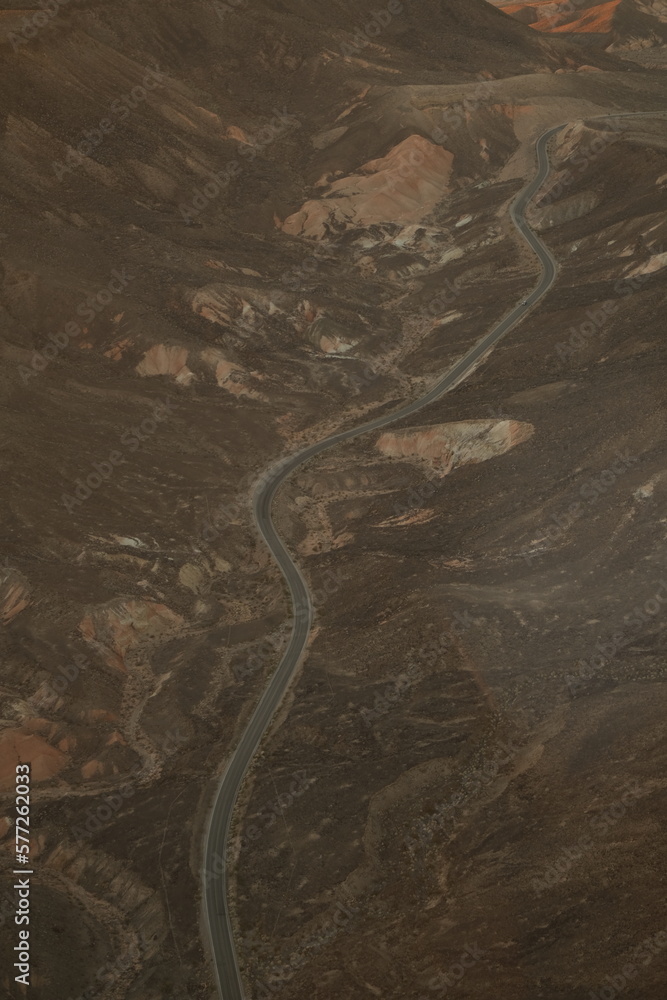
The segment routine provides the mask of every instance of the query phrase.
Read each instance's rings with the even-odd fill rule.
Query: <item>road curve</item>
[[[221,1000],[244,1000],[245,996],[233,938],[233,930],[227,897],[226,851],[234,805],[246,771],[288,686],[306,646],[315,611],[305,578],[275,529],[271,514],[272,503],[279,487],[297,467],[339,443],[382,428],[418,412],[452,389],[470,374],[484,356],[551,288],[558,271],[556,260],[525,222],[524,212],[548,175],[550,168],[547,146],[550,138],[565,127],[565,123],[546,130],[535,143],[538,165],[537,175],[515,198],[510,208],[511,220],[540,260],[543,275],[533,291],[460,359],[425,395],[388,414],[330,436],[277,463],[264,474],[253,499],[253,511],[257,526],[288,583],[294,610],[293,629],[288,647],[262,695],[222,776],[210,815],[204,854],[203,881],[204,920],[207,925]],[[665,111],[596,116],[601,119],[665,114]]]

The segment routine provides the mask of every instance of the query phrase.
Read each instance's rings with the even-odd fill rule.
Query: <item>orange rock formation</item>
[[[454,155],[415,133],[402,141],[381,158],[372,160],[360,167],[357,173],[331,182],[323,197],[307,201],[300,210],[287,218],[282,225],[283,230],[292,235],[321,239],[325,237],[331,225],[348,228],[386,222],[399,223],[417,223],[427,216],[447,192]]]

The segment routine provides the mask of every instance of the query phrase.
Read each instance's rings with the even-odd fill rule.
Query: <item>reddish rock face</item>
[[[534,26],[537,30],[550,30],[555,32],[588,33],[603,34],[611,31],[614,25],[614,17],[622,0],[610,0],[610,2],[594,6],[584,11],[579,7],[571,14],[565,16],[563,24],[559,19],[551,17],[539,20]]]
[[[536,0],[532,3],[510,4],[501,3],[497,4],[505,13],[527,24],[539,31],[555,31],[601,33],[611,31],[614,15],[622,0],[611,0],[603,4],[588,3],[584,0],[575,4],[571,3],[555,3],[551,0]]]
[[[454,157],[450,152],[416,134],[410,136],[394,147],[383,157],[367,161],[356,173],[332,182],[322,198],[307,201],[300,210],[287,218],[281,226],[287,234],[317,239],[325,238],[332,224],[346,228],[363,227],[378,223],[417,223],[426,217],[447,192]]]
[[[178,629],[184,619],[164,605],[151,601],[129,599],[115,602],[93,610],[80,622],[79,631],[102,655],[106,662],[124,673],[128,670],[128,656],[136,647],[165,637]]]
[[[655,45],[660,35],[664,36],[664,27],[667,17],[664,6],[656,3],[647,4],[637,0],[610,0],[600,3],[595,0],[534,0],[524,3],[508,3],[503,0],[492,0],[504,13],[542,33],[556,35],[611,36],[615,47],[637,48],[644,39]],[[595,66],[581,66],[585,70],[595,70]]]
[[[37,782],[46,781],[58,773],[69,761],[67,755],[49,744],[44,738],[30,731],[31,727],[27,726],[6,730],[0,737],[0,788],[7,790],[15,786],[15,770],[17,760],[31,763],[31,780]]]

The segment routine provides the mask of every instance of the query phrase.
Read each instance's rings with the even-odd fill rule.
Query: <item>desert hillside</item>
[[[552,172],[529,217],[561,265],[555,287],[467,381],[412,421],[341,446],[300,469],[276,498],[275,520],[315,593],[316,619],[309,652],[251,771],[237,811],[232,889],[239,955],[249,999],[279,993],[286,1000],[435,997],[465,947],[477,949],[457,992],[474,1000],[584,1000],[661,929],[658,800],[664,784],[660,705],[664,682],[664,301],[667,288],[667,128],[664,117],[600,121],[611,112],[662,112],[667,94],[665,73],[620,57],[620,7],[604,23],[607,46],[590,46],[530,19],[537,3],[498,10],[483,0],[160,2],[73,0],[41,7],[1,2],[0,263],[3,548],[0,552],[0,631],[2,671],[0,913],[3,993],[18,997],[14,981],[14,770],[19,759],[32,766],[32,1000],[211,1000],[215,979],[201,917],[202,839],[216,783],[284,649],[293,623],[286,586],[256,531],[249,501],[262,472],[282,456],[417,397],[537,284],[538,265],[509,219],[509,202],[535,173],[534,141],[546,128],[568,122],[551,146]],[[642,969],[641,996],[658,1000],[664,978],[658,958]],[[620,1],[634,17],[662,22],[652,7]],[[318,937],[335,912],[346,913],[345,931]],[[624,795],[623,815],[603,819]]]
[[[598,0],[531,0],[525,3],[517,3],[512,0],[490,0],[497,8],[513,18],[539,32],[555,37],[560,37],[587,47],[605,48],[609,51],[640,50],[664,45],[667,40],[667,8],[661,0],[607,0],[601,4]]]

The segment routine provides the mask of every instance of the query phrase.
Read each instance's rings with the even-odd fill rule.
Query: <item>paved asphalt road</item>
[[[548,129],[536,142],[538,169],[536,176],[516,198],[510,209],[512,221],[541,261],[542,275],[535,289],[448,371],[428,393],[398,410],[331,436],[278,463],[263,476],[253,501],[256,524],[288,583],[294,608],[294,625],[289,645],[258,704],[221,779],[210,817],[204,856],[203,889],[207,921],[221,1000],[244,1000],[244,992],[233,939],[233,928],[227,901],[226,851],[234,805],[244,775],[288,686],[306,646],[313,618],[313,605],[305,579],[274,527],[271,515],[272,502],[279,487],[297,467],[339,443],[382,428],[418,412],[460,383],[479,363],[484,356],[552,286],[557,273],[557,265],[550,252],[527,225],[524,216],[525,210],[547,177],[550,169],[547,146],[549,139],[563,128],[564,124]],[[653,112],[598,116],[604,118],[662,114],[666,112]]]

